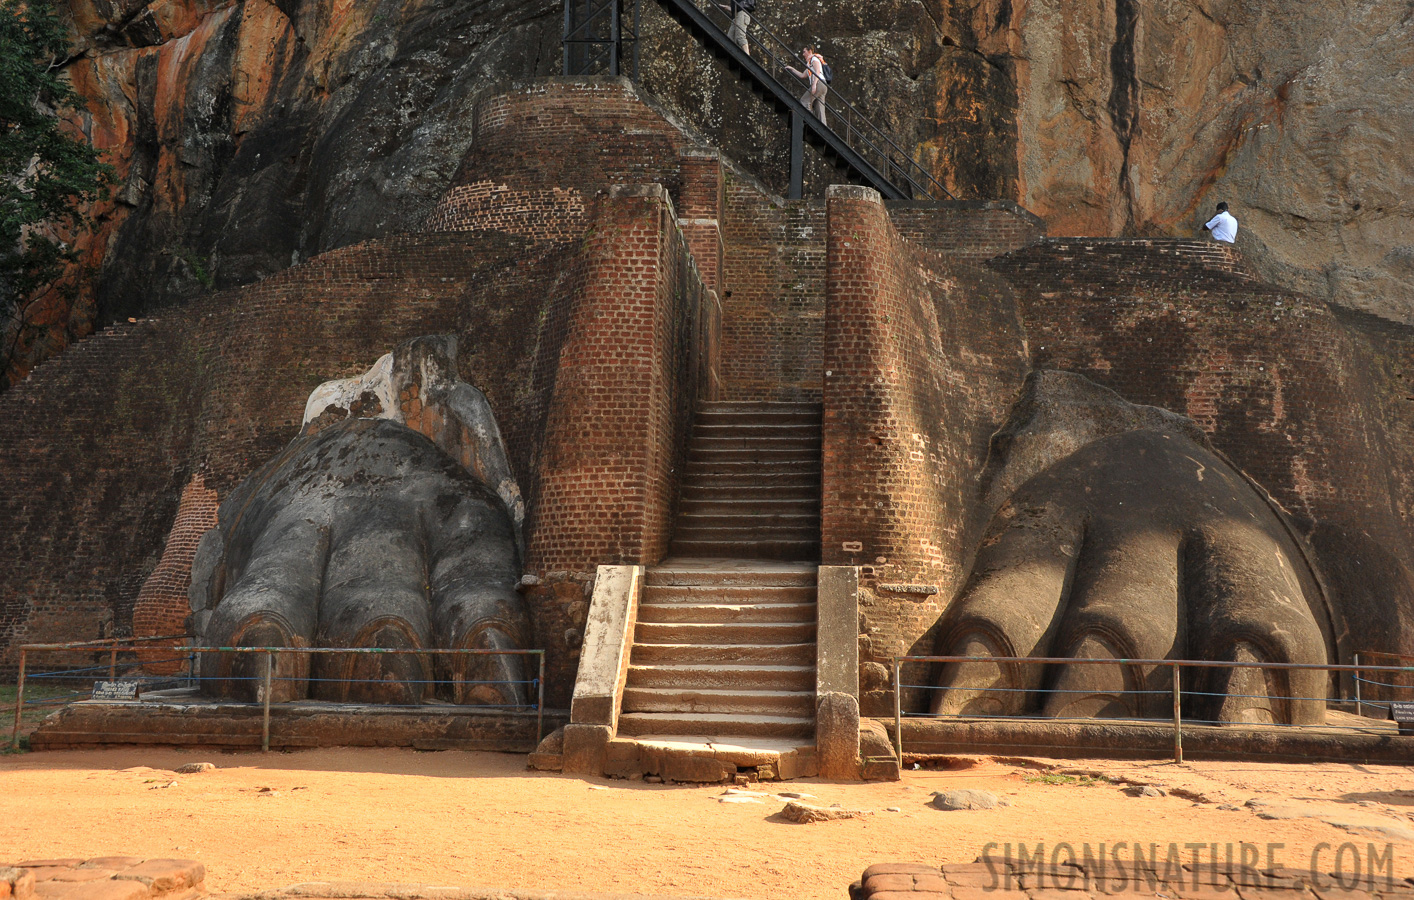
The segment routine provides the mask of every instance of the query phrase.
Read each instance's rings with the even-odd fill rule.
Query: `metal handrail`
[[[856,106],[832,86],[825,100],[826,112],[844,120],[846,128],[844,134],[837,128],[826,125],[848,145],[860,153],[859,146],[850,136],[855,133],[882,164],[879,168],[891,182],[894,171],[908,184],[910,194],[922,194],[924,199],[955,198],[928,170],[911,157],[898,142],[863,116]],[[802,79],[785,71],[788,61],[804,64],[794,49],[754,18],[746,35],[748,46],[761,50],[761,55],[752,54],[774,80],[789,91],[797,90]],[[730,28],[731,14],[714,0],[686,0],[705,14],[725,34],[728,28],[723,28],[718,20],[724,18]]]
[[[316,654],[365,655],[374,654],[381,655],[532,656],[538,658],[538,675],[530,682],[536,686],[535,714],[536,718],[536,746],[543,736],[545,696],[546,652],[542,649],[486,649],[480,648],[450,649],[444,648],[290,647],[183,646],[171,649],[182,651],[187,660],[194,660],[197,654],[214,653],[258,654],[265,656],[263,683],[262,749],[268,752],[270,744],[271,685],[274,680],[274,657],[283,654],[311,655]],[[33,652],[77,651],[91,649],[94,642],[70,642],[66,643],[35,643],[20,645],[16,695],[10,748],[18,749],[20,745],[20,730],[25,700],[25,687],[27,675],[27,653]],[[116,642],[110,648],[115,661],[118,650],[138,650],[133,644],[162,640],[189,639],[190,635],[143,638],[115,638],[106,640]],[[128,642],[128,647],[118,647],[118,642]],[[115,675],[110,668],[110,680]]]
[[[1362,665],[1356,653],[1353,664],[1321,664],[1173,659],[983,656],[895,656],[892,661],[895,754],[901,767],[904,759],[903,740],[903,722],[906,717],[923,718],[974,718],[957,714],[940,715],[904,713],[902,701],[903,689],[950,690],[944,685],[903,685],[902,680],[902,664],[907,663],[987,662],[1032,665],[1106,665],[1163,667],[1171,671],[1172,682],[1168,688],[1128,690],[1124,693],[1153,695],[1171,694],[1174,757],[1176,762],[1183,762],[1183,718],[1181,710],[1181,695],[1220,696],[1210,692],[1182,688],[1180,672],[1186,669],[1245,669],[1293,671],[1353,672],[1357,680],[1356,709],[1360,713],[1360,700],[1358,692],[1359,672],[1412,673],[1414,667]],[[1345,704],[1349,701],[1340,698],[1260,695],[1289,700],[1318,700],[1325,703]],[[1150,723],[1161,720],[1154,718],[1119,718],[1103,717],[1104,722]],[[1209,724],[1189,718],[1189,724]],[[1029,688],[1024,691],[1004,689],[1008,692],[1033,692]],[[1225,694],[1224,696],[1257,696]],[[1008,719],[1024,717],[1001,716]]]

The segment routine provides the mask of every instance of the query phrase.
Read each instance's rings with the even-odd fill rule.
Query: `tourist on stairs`
[[[824,58],[815,51],[813,47],[807,46],[801,53],[806,65],[805,72],[788,66],[785,68],[796,77],[808,80],[808,89],[799,98],[800,103],[816,115],[822,124],[827,124],[825,98],[829,90],[825,70]]]

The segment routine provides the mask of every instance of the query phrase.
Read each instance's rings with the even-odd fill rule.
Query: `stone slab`
[[[271,707],[271,749],[301,749],[331,746],[376,747],[408,747],[427,750],[448,749],[526,752],[535,748],[537,723],[536,714],[469,707],[431,706],[414,709],[305,702]],[[261,746],[263,709],[258,705],[192,697],[122,705],[82,702],[70,705],[44,720],[29,738],[34,750],[70,749],[108,745],[197,746],[212,749],[249,749]],[[546,734],[566,723],[565,710],[547,710],[539,725]]]
[[[1121,722],[1069,722],[985,720],[951,718],[905,719],[902,732],[905,756],[968,754],[1013,755],[1022,744],[1034,755],[1067,758],[1101,752],[1108,758],[1171,758],[1173,750],[1172,724]],[[1409,764],[1414,761],[1414,735],[1335,733],[1284,726],[1269,728],[1231,724],[1220,726],[1183,725],[1183,746],[1185,758],[1243,760],[1260,758],[1304,762],[1317,761]],[[877,719],[892,735],[893,719]]]
[[[570,722],[577,725],[601,725],[616,729],[622,691],[626,680],[644,570],[642,566],[606,566],[598,568],[585,630],[571,705]]]

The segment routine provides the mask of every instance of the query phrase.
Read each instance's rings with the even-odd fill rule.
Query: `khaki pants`
[[[727,33],[728,39],[734,41],[745,54],[750,55],[750,49],[747,34],[747,30],[751,22],[750,14],[745,11],[738,11],[733,22]]]
[[[799,97],[799,102],[816,115],[820,122],[827,125],[825,98],[828,93],[829,89],[823,79],[818,79],[813,90],[808,90]]]

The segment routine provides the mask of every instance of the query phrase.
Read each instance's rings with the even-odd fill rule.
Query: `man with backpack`
[[[801,52],[806,65],[805,72],[788,66],[785,68],[798,78],[808,80],[807,89],[799,99],[800,103],[816,115],[822,124],[827,124],[825,98],[828,93],[828,84],[832,79],[832,73],[821,55],[815,52],[813,47],[808,46]]]
[[[732,24],[727,33],[728,39],[734,41],[747,56],[751,56],[747,33],[751,20],[751,14],[755,9],[757,0],[731,0],[730,5],[718,3],[718,6],[732,17]]]

